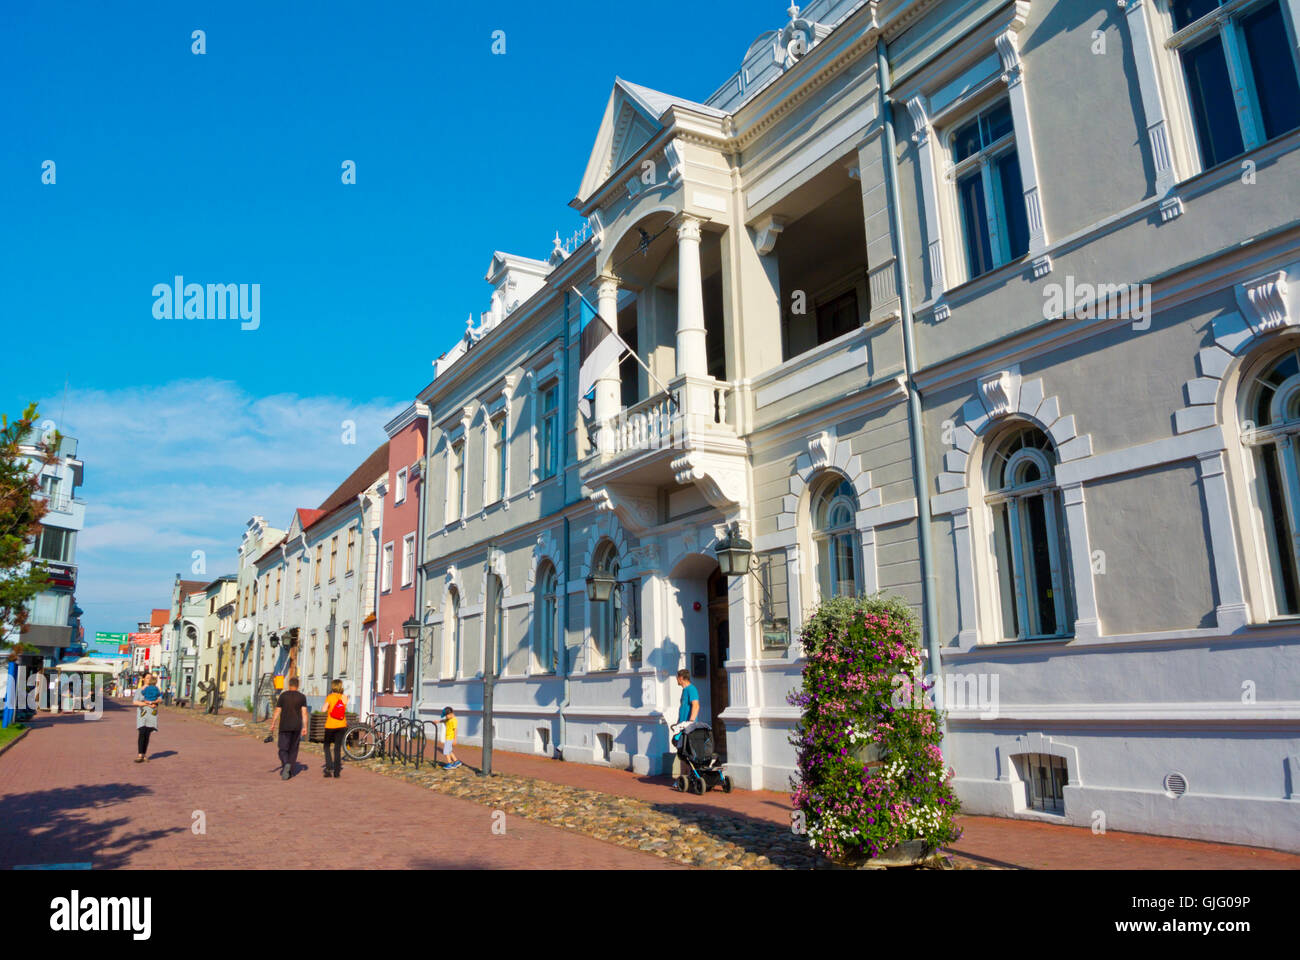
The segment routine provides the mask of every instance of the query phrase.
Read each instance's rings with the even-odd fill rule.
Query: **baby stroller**
[[[674,781],[674,788],[682,792],[691,792],[701,796],[707,790],[720,785],[725,793],[732,792],[732,779],[725,774],[725,765],[714,751],[712,731],[707,724],[696,722],[669,726],[670,737],[676,737],[676,750],[683,773]]]

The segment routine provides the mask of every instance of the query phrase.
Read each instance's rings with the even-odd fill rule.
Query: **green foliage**
[[[32,551],[48,506],[44,498],[36,496],[39,491],[39,469],[33,469],[33,463],[42,466],[54,462],[61,438],[56,432],[49,438],[36,438],[37,405],[28,405],[18,420],[10,421],[7,416],[0,415],[0,636],[0,648],[15,646],[14,654],[23,646],[14,642],[24,629],[28,615],[26,604],[48,584],[44,563],[32,559]]]
[[[902,842],[919,839],[933,849],[961,836],[953,820],[959,808],[939,746],[942,738],[940,719],[932,704],[917,708],[916,685],[922,661],[918,629],[910,609],[899,598],[878,596],[863,598],[836,598],[823,602],[805,625],[800,637],[807,655],[801,689],[788,699],[801,709],[801,721],[791,741],[797,749],[799,777],[793,784],[792,804],[802,815],[812,847],[834,859],[871,858]]]

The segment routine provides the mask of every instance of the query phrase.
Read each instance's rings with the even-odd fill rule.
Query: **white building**
[[[435,381],[417,397],[430,408],[422,715],[455,705],[467,740],[481,738],[485,624],[497,634],[496,744],[510,749],[658,772],[677,705],[674,671],[690,669],[738,785],[783,790],[794,770],[792,690],[803,668],[797,636],[805,613],[828,594],[888,592],[902,595],[922,615],[931,663],[986,702],[951,702],[946,749],[967,811],[1140,831],[1300,849],[1300,553],[1300,479],[1290,437],[1300,430],[1299,380],[1300,276],[1300,0],[1143,1],[1105,10],[1085,0],[982,2],[815,0],[751,46],[739,71],[703,103],[616,81],[573,207],[590,223],[590,240],[545,262],[498,257],[488,276],[531,293],[495,301],[491,316],[437,363]],[[578,413],[578,288],[650,368],[628,361],[600,372],[590,421]],[[755,545],[755,575],[725,581],[717,573],[716,542],[733,523]],[[587,582],[607,570],[619,584],[610,601],[590,602]],[[503,599],[489,610],[489,577]]]

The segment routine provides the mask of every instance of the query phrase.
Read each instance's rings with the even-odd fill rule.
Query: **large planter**
[[[833,869],[883,869],[916,866],[931,862],[938,852],[923,839],[908,840],[885,850],[875,857],[870,857],[860,853],[851,854],[831,862]]]

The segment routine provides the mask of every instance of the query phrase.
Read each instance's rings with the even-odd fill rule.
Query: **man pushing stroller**
[[[672,766],[673,788],[679,791],[701,794],[715,786],[721,785],[726,793],[732,791],[731,779],[725,775],[723,762],[713,751],[712,729],[708,725],[699,720],[700,706],[699,692],[691,681],[689,671],[684,669],[677,672],[677,683],[682,692],[677,723],[669,728],[675,750]]]

